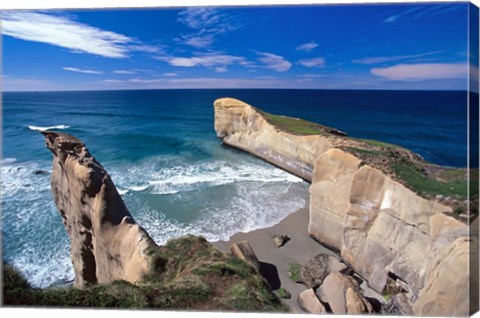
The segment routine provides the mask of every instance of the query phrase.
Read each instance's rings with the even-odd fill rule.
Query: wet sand
[[[220,241],[212,243],[215,247],[224,252],[230,253],[229,248],[231,244],[244,240],[248,241],[255,253],[261,265],[261,272],[267,280],[274,291],[282,287],[288,291],[291,295],[291,299],[281,299],[285,304],[289,305],[293,313],[302,313],[297,301],[297,295],[306,289],[304,285],[296,283],[289,277],[288,272],[289,263],[296,263],[304,265],[317,254],[324,253],[335,255],[334,252],[323,246],[308,235],[309,210],[307,202],[305,207],[291,214],[285,218],[279,223],[271,227],[252,231],[247,233],[238,233],[234,235],[227,241]],[[285,245],[279,248],[277,248],[271,236],[275,235],[287,235],[291,238]],[[361,286],[364,291],[366,297],[374,298],[380,301],[384,301],[381,295],[368,288],[364,282]]]
[[[297,263],[303,265],[309,261],[314,256],[319,253],[328,253],[333,254],[333,252],[324,247],[310,237],[307,230],[308,226],[309,212],[308,208],[303,208],[288,216],[279,223],[271,227],[263,229],[259,229],[248,233],[238,233],[231,237],[229,241],[224,241],[214,242],[213,245],[225,252],[229,252],[230,245],[236,242],[247,240],[250,244],[260,262],[262,268],[262,272],[269,282],[273,290],[283,287],[293,296],[289,299],[283,299],[285,303],[289,305],[293,313],[302,312],[299,307],[297,301],[297,295],[307,288],[304,285],[293,282],[288,275],[288,269],[289,263]],[[274,234],[281,235],[287,235],[291,238],[284,246],[277,248],[272,238]]]

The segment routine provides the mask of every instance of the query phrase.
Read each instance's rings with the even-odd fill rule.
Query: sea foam
[[[61,124],[63,125],[48,126],[46,127],[39,126],[27,125],[28,128],[35,131],[45,131],[55,129],[66,129],[70,128],[70,126]]]

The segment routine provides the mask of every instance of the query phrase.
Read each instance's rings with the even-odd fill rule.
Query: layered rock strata
[[[215,101],[215,129],[218,137],[226,144],[259,157],[310,182],[310,217],[308,229],[310,235],[320,242],[338,251],[343,259],[377,291],[382,292],[392,287],[405,292],[415,314],[428,315],[465,315],[469,313],[468,295],[470,250],[478,250],[478,238],[469,236],[468,226],[452,216],[452,208],[437,201],[421,197],[383,171],[369,165],[345,149],[352,146],[357,146],[358,142],[338,135],[300,135],[280,129],[269,122],[261,111],[243,102],[229,98],[223,98]],[[402,151],[402,156],[416,157],[407,151]]]
[[[67,134],[47,131],[41,133],[45,136],[47,148],[53,153],[53,165],[51,181],[51,186],[55,203],[61,215],[65,227],[70,237],[72,259],[75,275],[75,287],[81,287],[98,283],[109,283],[120,279],[134,283],[142,279],[145,274],[149,272],[152,261],[151,256],[147,254],[148,249],[157,246],[143,228],[136,224],[115,187],[109,175],[88,151],[83,142]]]

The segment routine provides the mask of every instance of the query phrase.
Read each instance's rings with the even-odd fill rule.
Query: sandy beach
[[[231,244],[242,241],[247,240],[250,244],[255,252],[261,264],[263,271],[268,273],[268,280],[273,290],[283,287],[293,296],[289,299],[283,299],[285,303],[289,305],[293,312],[301,312],[296,299],[299,293],[306,289],[304,285],[293,282],[289,277],[288,272],[288,267],[290,263],[306,264],[313,256],[319,253],[328,253],[333,254],[333,252],[324,247],[310,237],[307,233],[309,213],[308,207],[304,207],[286,217],[279,223],[271,227],[252,231],[247,233],[238,233],[232,236],[229,241],[221,241],[213,243],[216,247],[225,252],[230,252],[229,248]],[[281,235],[287,235],[291,238],[284,246],[277,248],[272,238],[274,234]]]
[[[260,263],[263,275],[265,275],[273,290],[278,290],[281,286],[291,294],[291,299],[281,299],[285,304],[289,305],[293,313],[302,313],[297,301],[297,295],[307,288],[303,285],[295,282],[288,276],[288,268],[290,263],[296,263],[302,265],[306,264],[311,258],[320,253],[327,253],[335,256],[335,253],[322,245],[308,235],[309,207],[308,201],[305,207],[289,215],[277,224],[269,228],[259,229],[246,233],[238,233],[234,235],[227,241],[220,241],[211,243],[223,252],[231,253],[229,248],[231,244],[245,240],[249,242],[255,253]],[[277,248],[271,236],[275,235],[287,235],[291,238],[285,245],[279,248]],[[362,283],[361,287],[364,291],[366,297],[383,301],[382,297]]]

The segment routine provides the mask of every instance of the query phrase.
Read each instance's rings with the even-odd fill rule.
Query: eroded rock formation
[[[56,132],[42,132],[46,139],[46,146],[53,154],[53,164],[51,184],[54,200],[71,240],[71,252],[73,265],[75,273],[75,287],[81,287],[97,283],[107,283],[121,279],[134,283],[141,279],[150,270],[151,258],[147,253],[147,249],[156,245],[146,232],[133,219],[105,169],[98,163],[81,141],[67,134]]]
[[[217,99],[214,104],[215,112],[215,128],[217,135],[224,143],[259,157],[302,178],[311,182],[313,172],[314,163],[317,156],[332,147],[327,138],[318,135],[306,136],[295,135],[284,132],[267,122],[267,121],[257,109],[241,101],[230,98]]]
[[[428,315],[467,315],[469,311],[469,250],[478,250],[478,239],[470,237],[468,225],[452,216],[452,208],[434,199],[425,199],[397,181],[391,173],[384,170],[387,165],[397,161],[422,160],[418,156],[402,148],[388,150],[388,154],[371,156],[371,161],[365,161],[365,156],[356,154],[378,153],[377,149],[358,149],[360,141],[333,134],[303,135],[289,132],[274,126],[261,111],[243,102],[229,98],[223,98],[215,101],[215,129],[218,137],[226,144],[250,153],[311,182],[310,193],[310,207],[309,234],[318,241],[338,251],[343,259],[377,291],[382,292],[394,285],[399,290],[405,292],[415,314]]]

